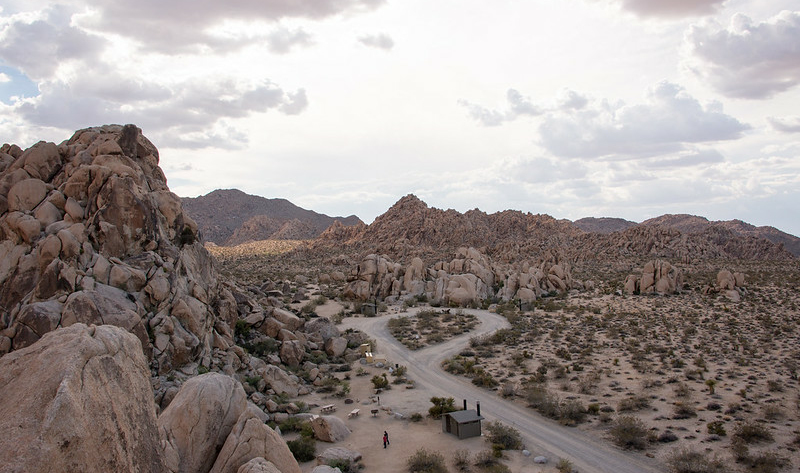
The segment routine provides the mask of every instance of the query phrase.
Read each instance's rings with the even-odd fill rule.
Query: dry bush
[[[424,448],[419,448],[407,461],[408,473],[447,473],[444,457],[440,453],[429,451]]]
[[[470,452],[465,449],[457,449],[453,454],[453,465],[457,471],[466,472],[470,471]]]
[[[710,458],[704,453],[684,448],[675,451],[668,457],[667,461],[671,473],[723,473],[729,470],[722,461],[715,455]]]
[[[644,396],[636,396],[628,398],[623,399],[618,403],[617,412],[635,411],[643,409],[649,407],[651,402],[649,397]]]
[[[622,448],[642,450],[646,448],[648,440],[648,429],[642,420],[633,416],[619,416],[609,431],[610,436],[615,443]]]
[[[737,424],[733,436],[742,440],[747,443],[769,442],[773,441],[773,436],[766,426],[752,421],[747,421]]]

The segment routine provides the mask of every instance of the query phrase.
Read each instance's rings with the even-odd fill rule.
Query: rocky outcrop
[[[723,269],[718,272],[715,283],[707,285],[701,290],[705,294],[721,294],[729,300],[733,302],[739,302],[747,292],[744,273],[738,272],[733,272],[727,269]]]
[[[266,425],[252,409],[258,409],[254,407],[242,413],[227,438],[210,473],[236,473],[239,469],[250,461],[259,458],[264,459],[273,465],[280,473],[301,473],[300,467],[286,444],[277,432]]]
[[[0,449],[3,453],[2,471],[50,472],[55,471],[82,471],[86,472],[119,471],[160,472],[164,470],[156,425],[156,417],[146,360],[136,337],[125,330],[111,326],[88,327],[82,324],[75,324],[70,327],[48,332],[38,342],[0,358],[0,441]]]
[[[236,304],[220,285],[210,257],[197,238],[197,224],[182,211],[180,199],[168,190],[165,177],[158,165],[158,151],[134,125],[113,125],[80,130],[62,144],[40,142],[21,153],[17,147],[4,145],[0,150],[5,166],[0,177],[0,325],[14,350],[30,345],[50,331],[76,323],[107,324],[123,327],[135,334],[160,374],[195,362],[209,366],[213,347],[230,347],[233,343],[231,326],[236,321]]]
[[[165,464],[170,472],[208,472],[214,464],[217,452],[221,449],[234,426],[247,406],[247,397],[241,385],[232,378],[216,373],[208,373],[188,380],[180,389],[174,399],[158,418],[158,429],[163,449]]]
[[[282,473],[270,462],[263,458],[258,458],[252,459],[238,469],[236,473]]]
[[[626,279],[624,285],[624,293],[629,294],[671,294],[681,291],[683,284],[683,276],[680,269],[663,260],[656,260],[646,263],[643,268],[641,275],[629,275]]]
[[[351,433],[343,421],[337,417],[333,416],[320,416],[315,418],[310,422],[313,429],[315,438],[322,441],[334,443],[347,438]]]
[[[427,268],[419,257],[413,257],[407,266],[392,262],[386,256],[370,255],[365,257],[359,265],[351,271],[350,280],[343,292],[344,297],[361,300],[399,298],[422,296],[433,302],[447,305],[464,306],[474,305],[491,298],[506,300],[520,299],[528,303],[545,294],[560,292],[582,287],[582,283],[572,279],[569,264],[564,262],[556,255],[550,254],[545,258],[536,262],[525,261],[508,264],[497,263],[475,248],[458,248],[451,260],[438,262]]]

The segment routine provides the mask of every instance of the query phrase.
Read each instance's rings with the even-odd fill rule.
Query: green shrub
[[[724,423],[721,421],[713,421],[707,424],[707,429],[709,434],[721,436],[726,436],[727,433],[724,427]]]
[[[635,411],[640,410],[646,408],[650,406],[650,399],[645,396],[634,396],[634,397],[622,399],[619,403],[617,409],[618,412]]]
[[[431,451],[424,448],[419,448],[407,461],[408,473],[447,473],[444,457],[440,453]]]
[[[389,387],[389,382],[386,377],[377,375],[372,377],[371,381],[375,389],[385,389]]]
[[[496,421],[492,421],[486,425],[486,429],[488,432],[487,439],[494,444],[501,445],[503,449],[516,450],[523,448],[522,438],[520,432],[516,429]]]
[[[299,462],[307,462],[315,459],[316,455],[316,441],[312,438],[301,437],[299,439],[287,441],[287,444],[295,459]]]
[[[451,397],[431,397],[430,401],[433,405],[428,412],[430,417],[435,419],[439,419],[442,415],[449,412],[453,412],[457,410],[454,403],[454,399]]]
[[[572,462],[566,459],[563,458],[559,460],[559,461],[556,465],[556,469],[561,473],[571,473],[575,470],[574,469]]]

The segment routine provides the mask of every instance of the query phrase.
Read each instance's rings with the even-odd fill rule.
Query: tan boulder
[[[735,289],[736,285],[736,280],[733,274],[728,270],[724,269],[719,271],[717,275],[717,281],[716,286],[718,290],[722,291],[731,290]]]
[[[263,458],[259,457],[250,460],[245,464],[240,467],[237,471],[237,473],[281,473],[281,471],[276,468],[275,465]]]
[[[53,143],[41,141],[35,144],[21,155],[20,159],[23,163],[23,169],[31,176],[44,181],[49,181],[56,173],[60,169],[62,162],[57,146]]]
[[[297,397],[299,393],[299,384],[294,379],[278,366],[272,365],[266,365],[261,368],[255,370],[276,394],[285,394],[292,398]]]
[[[301,473],[301,469],[293,456],[286,443],[277,432],[265,424],[252,410],[259,409],[252,404],[248,409],[241,414],[219,453],[210,473],[237,473],[240,467],[257,458],[262,458],[273,464],[282,473]]]
[[[240,383],[229,377],[218,373],[207,373],[188,380],[160,416],[157,423],[167,469],[172,472],[208,472],[214,464],[218,452],[223,446],[237,421],[247,407],[246,395]]]
[[[285,309],[275,308],[271,315],[276,319],[282,323],[288,330],[294,331],[298,329],[303,323],[301,319],[291,312]]]
[[[297,340],[290,340],[282,343],[280,350],[280,358],[282,362],[292,367],[299,366],[303,359],[305,351],[301,343]]]
[[[337,417],[333,416],[320,416],[310,421],[314,432],[315,438],[322,441],[334,443],[342,440],[348,437],[351,433],[343,421]]]
[[[624,293],[631,295],[637,292],[639,288],[640,279],[634,275],[628,275],[624,283]]]
[[[57,471],[134,471],[161,472],[165,470],[161,458],[149,369],[136,338],[122,329],[110,326],[92,327],[76,325],[48,333],[36,344],[0,357],[0,434],[0,449],[3,453],[2,471],[48,472]]]
[[[325,343],[325,349],[326,353],[330,356],[337,357],[344,355],[348,344],[346,339],[342,337],[336,337],[328,339]]]
[[[39,205],[44,200],[47,195],[47,187],[46,183],[39,179],[26,179],[17,183],[10,188],[7,198],[9,211],[31,211]]]

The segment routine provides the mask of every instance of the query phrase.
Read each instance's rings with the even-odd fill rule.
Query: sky
[[[269,198],[285,198],[302,207],[333,216],[355,214],[368,223],[409,192],[436,208],[493,212],[511,209],[574,220],[584,217],[617,217],[638,221],[668,213],[701,215],[713,220],[739,219],[800,235],[800,7],[793,0],[209,0],[0,0],[0,141],[27,147],[40,140],[62,142],[79,128],[112,123],[135,123],[158,148],[171,191],[190,198],[221,188],[233,188]]]

